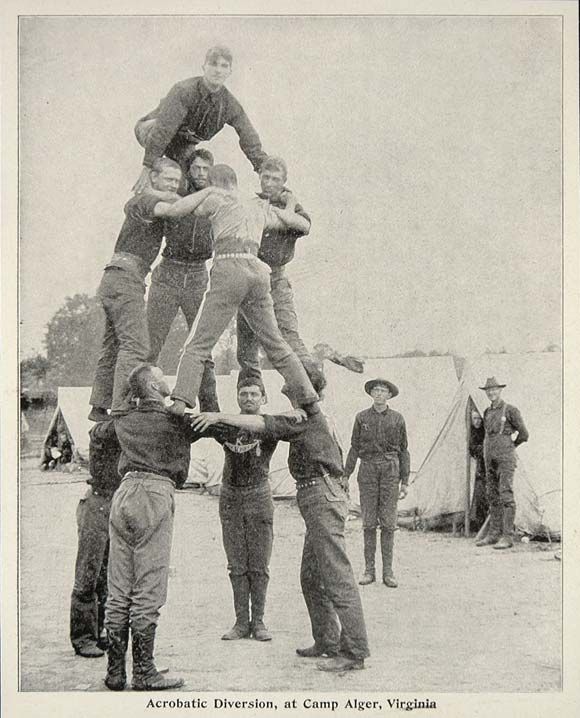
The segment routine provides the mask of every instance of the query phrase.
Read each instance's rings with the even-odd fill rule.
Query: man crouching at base
[[[128,378],[131,393],[138,401],[137,408],[115,420],[115,428],[122,452],[119,464],[119,473],[123,478],[113,498],[110,516],[110,550],[108,572],[108,596],[105,615],[105,625],[109,642],[107,675],[104,682],[109,689],[119,691],[124,689],[126,683],[125,656],[131,627],[133,665],[132,689],[139,691],[173,689],[183,686],[182,678],[163,677],[157,670],[153,659],[155,635],[160,609],[166,601],[174,515],[174,490],[182,486],[187,478],[190,459],[190,444],[200,437],[192,429],[188,420],[174,416],[165,409],[165,399],[171,392],[161,369],[148,364],[141,364],[134,368]]]
[[[319,670],[337,672],[364,669],[364,658],[369,656],[366,628],[360,596],[351,565],[346,551],[345,524],[348,513],[347,497],[342,484],[343,471],[342,454],[322,411],[309,417],[300,409],[297,415],[248,415],[201,414],[193,420],[193,426],[203,431],[209,426],[219,423],[240,428],[262,436],[264,440],[290,442],[288,466],[297,486],[297,503],[306,526],[306,530],[301,567],[301,587],[310,617],[314,646],[296,649],[297,654],[305,658],[327,656],[329,660],[318,664]],[[314,389],[320,395],[326,381],[321,377],[314,380]],[[296,400],[288,396],[295,406]]]

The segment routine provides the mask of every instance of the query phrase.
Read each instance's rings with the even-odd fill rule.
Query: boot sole
[[[184,686],[184,680],[172,682],[167,685],[144,684],[143,686],[139,685],[132,685],[132,690],[137,691],[147,691],[170,690],[180,688]]]

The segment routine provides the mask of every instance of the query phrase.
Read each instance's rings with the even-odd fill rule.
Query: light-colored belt
[[[244,258],[256,260],[258,259],[257,255],[250,253],[224,253],[222,254],[216,254],[214,257],[215,260],[219,259],[232,258]]]

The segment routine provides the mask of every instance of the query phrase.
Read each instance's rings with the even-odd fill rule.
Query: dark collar
[[[386,414],[389,410],[389,406],[387,405],[385,409],[381,411],[380,411],[376,409],[374,403],[370,408],[376,413],[380,415],[382,415]]]

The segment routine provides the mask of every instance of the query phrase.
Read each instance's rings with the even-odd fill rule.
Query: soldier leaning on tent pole
[[[191,78],[175,84],[157,108],[139,120],[135,128],[136,139],[145,149],[142,172],[133,189],[137,194],[148,188],[150,181],[149,171],[155,160],[164,155],[177,161],[186,173],[191,156],[199,142],[209,141],[227,124],[233,127],[238,134],[240,147],[257,172],[260,166],[266,155],[262,148],[260,139],[240,103],[224,85],[232,70],[233,57],[231,52],[226,46],[214,46],[207,51],[203,68],[204,76]]]
[[[166,410],[165,401],[170,391],[160,368],[141,363],[129,375],[129,386],[138,403],[136,408],[115,419],[115,429],[122,451],[118,473],[123,477],[112,501],[109,526],[110,534],[110,549],[108,571],[108,594],[105,616],[108,644],[108,663],[105,683],[110,690],[119,691],[125,689],[126,679],[125,657],[131,632],[133,665],[132,688],[136,690],[162,690],[183,686],[183,679],[162,676],[154,664],[154,645],[159,611],[166,601],[173,528],[175,488],[181,488],[187,478],[190,460],[191,443],[199,439],[201,435],[192,429],[189,418],[177,417]],[[208,405],[206,409],[216,409],[218,405]]]
[[[365,382],[365,391],[373,400],[373,406],[357,414],[354,422],[350,448],[345,467],[345,474],[347,478],[352,474],[360,457],[361,462],[358,477],[363,528],[365,570],[359,585],[367,585],[375,581],[376,528],[380,525],[381,531],[382,579],[387,587],[396,588],[398,584],[393,573],[394,534],[397,527],[397,501],[406,496],[410,469],[410,457],[407,448],[407,438],[405,421],[401,414],[391,409],[387,404],[388,400],[397,396],[399,391],[395,384],[385,379],[379,378]]]
[[[115,431],[113,418],[93,425],[89,433],[89,488],[86,494],[80,501],[77,509],[78,547],[75,568],[75,575],[70,608],[70,639],[76,654],[88,658],[103,656],[106,641],[102,635],[107,591],[107,570],[109,547],[109,517],[112,497],[120,482],[118,466],[121,451]]]
[[[492,404],[484,412],[485,437],[484,442],[484,457],[486,472],[486,487],[490,511],[490,520],[488,533],[484,538],[476,542],[477,546],[493,545],[494,549],[507,549],[513,546],[514,526],[516,507],[513,491],[513,484],[516,461],[515,448],[528,440],[529,434],[520,412],[515,406],[507,404],[501,397],[505,384],[500,384],[495,377],[488,377],[482,389]]]
[[[301,566],[301,587],[310,618],[314,643],[311,647],[295,649],[298,655],[305,658],[328,656],[328,661],[317,664],[319,670],[340,673],[364,668],[364,660],[370,655],[362,605],[352,568],[346,551],[345,526],[348,510],[347,494],[344,489],[342,453],[321,410],[309,416],[303,411],[301,421],[297,421],[295,415],[247,415],[201,414],[192,420],[193,425],[202,431],[215,424],[223,423],[261,435],[266,439],[289,442],[288,468],[296,483],[297,504],[306,526]],[[314,378],[314,387],[321,397],[326,380],[321,374]],[[283,389],[296,409],[299,405],[299,399],[286,385]]]

